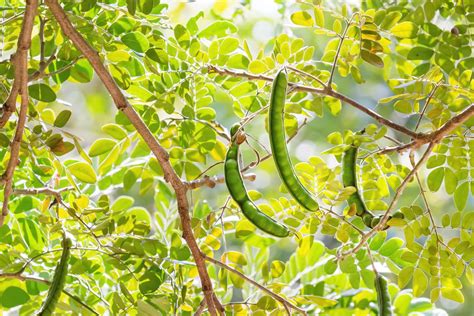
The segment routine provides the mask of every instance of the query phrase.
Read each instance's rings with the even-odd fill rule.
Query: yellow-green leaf
[[[97,177],[95,172],[93,168],[88,164],[84,162],[78,162],[72,164],[67,167],[70,173],[76,177],[79,180],[86,183],[94,183],[97,181]]]
[[[428,279],[426,275],[420,268],[416,268],[413,274],[413,292],[414,296],[418,297],[422,295],[425,291],[427,289],[428,283]]]
[[[393,27],[390,30],[393,35],[400,38],[415,38],[418,32],[418,26],[412,22],[407,21],[397,24]]]
[[[314,24],[314,22],[312,16],[308,13],[304,11],[299,11],[292,14],[291,17],[292,22],[298,25],[305,26],[313,26]]]

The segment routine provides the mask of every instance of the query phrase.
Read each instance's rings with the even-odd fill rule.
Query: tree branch
[[[0,278],[5,278],[16,279],[22,281],[31,281],[48,285],[51,285],[51,282],[45,279],[35,277],[31,276],[25,276],[20,273],[2,273],[1,275],[0,273]],[[80,305],[95,315],[100,315],[96,312],[81,300],[80,298],[64,289],[63,288],[62,292],[78,303]]]
[[[388,147],[378,152],[378,154],[385,154],[396,151],[396,152],[401,153],[409,149],[413,150],[417,149],[425,144],[430,143],[437,143],[441,141],[444,137],[449,135],[453,130],[460,126],[474,115],[474,105],[470,105],[460,113],[449,120],[440,128],[430,133],[426,134],[419,138],[415,139],[409,143],[397,146]]]
[[[29,0],[26,4],[22,27],[17,44],[17,52],[11,56],[11,60],[14,67],[14,79],[9,96],[8,97],[3,106],[3,113],[0,119],[0,128],[3,128],[15,110],[17,97],[25,82],[24,75],[28,76],[27,71],[27,61],[28,51],[31,44],[31,36],[38,5],[38,0]]]
[[[11,59],[15,69],[15,76],[11,92],[4,106],[4,111],[3,115],[0,119],[0,129],[4,126],[15,109],[17,95],[20,94],[21,98],[20,112],[18,118],[16,129],[13,140],[10,146],[10,158],[5,172],[3,178],[5,181],[4,196],[1,215],[0,213],[0,227],[3,225],[5,218],[8,214],[8,205],[10,196],[13,190],[12,187],[14,171],[18,163],[21,142],[25,126],[29,100],[28,95],[28,53],[31,43],[31,38],[34,21],[37,12],[38,4],[38,0],[27,0],[22,27],[18,41],[17,51]]]
[[[11,193],[14,195],[36,195],[41,194],[54,196],[56,199],[61,200],[61,198],[60,194],[64,192],[74,190],[74,188],[72,187],[66,187],[59,190],[55,190],[51,188],[47,187],[43,188],[34,188],[20,189],[16,189]]]
[[[353,14],[350,19],[347,23],[339,42],[331,69],[330,76],[326,85],[328,89],[332,89],[331,87],[336,67],[337,67],[337,63],[340,52],[348,30],[351,25],[353,19],[355,15],[356,14]]]
[[[203,254],[205,260],[212,263],[233,273],[265,292],[279,302],[287,309],[288,307],[293,309],[303,314],[303,315],[307,315],[306,311],[292,303],[280,295],[272,291],[266,287],[237,270],[220,261]]]
[[[224,183],[225,179],[223,175],[215,176],[211,177],[207,175],[206,175],[200,179],[195,180],[191,181],[185,183],[188,189],[192,190],[201,187],[205,186],[210,188],[214,188],[217,184]],[[255,181],[257,175],[253,173],[249,173],[242,176],[245,180],[251,181]]]
[[[329,96],[336,98],[354,107],[370,116],[378,122],[415,139],[417,139],[423,136],[423,134],[414,132],[404,127],[385,118],[379,114],[354,100],[338,92],[331,90],[327,87],[322,89],[308,86],[301,85],[290,82],[288,84],[293,90]],[[236,77],[241,77],[253,80],[273,81],[273,78],[265,75],[256,75],[244,72],[239,72],[229,69],[219,68],[213,65],[208,65],[208,73],[214,73]]]
[[[164,178],[173,188],[176,194],[177,204],[183,232],[183,236],[187,243],[194,258],[200,278],[203,291],[210,314],[215,315],[220,312],[214,299],[213,285],[207,271],[205,262],[202,254],[195,239],[191,224],[189,212],[189,206],[186,194],[188,189],[185,184],[178,176],[171,165],[169,160],[169,156],[165,149],[160,145],[138,114],[130,104],[108,71],[103,64],[97,51],[92,48],[75,28],[69,20],[65,12],[56,0],[45,0],[46,5],[49,7],[56,20],[64,33],[82,53],[90,63],[110,94],[117,108],[124,113],[153,153],[162,167],[164,174]]]

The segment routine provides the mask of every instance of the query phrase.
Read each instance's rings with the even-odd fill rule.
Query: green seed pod
[[[352,144],[344,153],[342,159],[342,174],[343,184],[345,188],[351,186],[357,189],[347,200],[348,203],[352,208],[354,204],[356,208],[356,215],[362,218],[365,225],[370,228],[374,227],[374,222],[378,223],[375,217],[367,208],[359,192],[356,173],[357,163],[358,146]]]
[[[68,271],[68,264],[70,256],[70,249],[72,245],[72,241],[68,238],[64,237],[62,244],[63,248],[61,258],[55,270],[54,276],[49,289],[48,294],[40,310],[37,315],[40,316],[48,316],[53,314],[54,310],[59,299],[62,291],[64,287]]]
[[[237,131],[240,128],[234,125],[231,130],[233,137],[227,153],[224,165],[225,182],[231,196],[239,206],[245,217],[257,227],[263,231],[277,237],[285,237],[289,235],[289,229],[284,225],[279,223],[264,213],[253,203],[249,197],[240,172],[239,159],[239,143]]]
[[[288,151],[285,134],[284,117],[284,110],[286,97],[287,81],[287,76],[283,68],[277,74],[273,82],[269,111],[269,132],[272,156],[281,179],[288,191],[296,201],[300,205],[310,211],[317,211],[320,207],[311,194],[302,184],[298,178],[295,170],[292,164]]]
[[[377,295],[377,299],[379,311],[379,316],[393,316],[390,299],[390,295],[388,291],[388,284],[386,279],[382,276],[378,274],[377,273],[375,280],[375,287]]]

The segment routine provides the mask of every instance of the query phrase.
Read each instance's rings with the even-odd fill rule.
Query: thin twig
[[[49,8],[64,33],[89,62],[108,91],[118,109],[124,113],[155,156],[163,170],[165,181],[171,184],[176,194],[179,215],[183,232],[183,236],[186,241],[195,261],[199,275],[204,295],[210,314],[214,316],[220,312],[215,300],[212,282],[207,271],[204,259],[194,236],[189,213],[189,203],[187,199],[187,186],[176,173],[169,160],[169,154],[158,142],[155,136],[151,132],[138,114],[130,104],[125,96],[118,86],[109,72],[104,65],[97,51],[93,49],[90,45],[75,28],[68,18],[66,13],[60,5],[57,0],[45,0],[45,3]]]
[[[18,46],[17,51],[13,57],[13,63],[15,70],[15,76],[11,92],[4,106],[4,111],[3,115],[0,119],[0,129],[4,126],[15,109],[17,95],[20,94],[21,98],[20,112],[18,118],[17,124],[13,140],[10,146],[10,158],[5,172],[3,178],[5,181],[4,196],[1,215],[0,213],[0,227],[3,225],[5,218],[8,214],[8,207],[10,196],[13,191],[13,178],[15,169],[18,164],[20,147],[26,121],[29,100],[28,95],[28,53],[31,43],[31,38],[34,21],[37,12],[38,4],[37,0],[27,1],[22,27],[18,41]]]
[[[423,134],[416,133],[403,126],[393,122],[385,118],[379,114],[350,98],[338,92],[324,88],[322,89],[301,85],[295,83],[289,82],[289,87],[296,91],[300,91],[330,96],[345,102],[370,116],[378,122],[415,139],[421,138]],[[214,73],[236,77],[241,77],[253,80],[273,81],[274,78],[263,75],[256,75],[245,72],[241,72],[219,67],[212,65],[208,65],[208,73]]]
[[[16,279],[22,281],[31,281],[48,285],[51,285],[51,281],[44,279],[32,276],[30,276],[14,273],[2,273],[4,274],[0,274],[0,278],[5,278]],[[84,308],[95,315],[100,315],[96,312],[79,298],[75,295],[64,289],[61,291],[75,301]]]
[[[303,314],[303,315],[307,315],[306,311],[292,303],[280,295],[272,291],[266,287],[237,270],[220,261],[203,254],[205,260],[212,263],[233,273],[237,275],[251,284],[255,286],[269,295],[281,303],[286,308],[291,308]]]
[[[67,187],[56,190],[53,189],[48,187],[43,187],[45,188],[34,188],[20,189],[16,189],[11,193],[14,195],[37,195],[41,194],[54,196],[56,199],[60,200],[61,198],[60,194],[69,191],[74,190],[74,188],[72,187]]]
[[[206,301],[207,300],[203,299],[200,304],[198,308],[194,314],[194,316],[200,316],[204,311],[206,307]]]
[[[185,183],[188,189],[192,190],[201,187],[205,186],[210,188],[214,188],[217,184],[224,183],[225,179],[223,175],[210,177],[211,176],[206,175],[200,179],[195,180],[191,181]],[[245,174],[241,177],[246,180],[251,181],[255,181],[256,177],[256,174],[252,173],[248,173],[250,174]]]
[[[417,131],[423,117],[433,97],[441,82],[441,79],[434,87],[428,97],[425,103],[418,119],[416,123],[415,130],[416,131]]]
[[[352,15],[350,20],[348,21],[346,26],[341,37],[337,48],[332,67],[331,68],[330,76],[326,85],[327,89],[331,90],[332,88],[331,86],[336,67],[337,67],[337,63],[341,48],[345,39],[348,30],[350,26],[355,15],[356,14]]]
[[[318,82],[322,87],[326,87],[326,84],[321,80],[315,76],[309,73],[292,66],[286,66],[287,68],[299,73],[312,79]]]

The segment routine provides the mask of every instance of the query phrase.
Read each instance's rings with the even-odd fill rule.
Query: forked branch
[[[14,67],[14,81],[9,95],[4,105],[2,117],[0,119],[0,129],[4,126],[16,108],[16,99],[19,94],[21,97],[20,111],[14,136],[10,146],[10,158],[5,172],[3,178],[5,184],[2,210],[0,216],[0,227],[3,225],[5,218],[8,214],[8,203],[13,190],[12,186],[14,173],[15,169],[18,164],[21,142],[25,126],[29,100],[28,95],[28,53],[31,43],[31,38],[35,17],[37,13],[38,4],[38,0],[27,0],[22,27],[18,41],[17,51],[12,58],[12,63]]]
[[[195,261],[201,281],[202,288],[210,314],[217,315],[222,310],[219,302],[216,302],[212,283],[207,271],[205,262],[194,236],[189,213],[189,206],[186,194],[188,189],[185,184],[175,172],[169,160],[169,156],[167,152],[159,143],[138,114],[130,104],[103,63],[99,55],[74,27],[68,18],[66,13],[60,5],[57,0],[44,0],[64,33],[82,53],[92,66],[111,96],[117,108],[124,113],[158,160],[163,170],[165,180],[172,186],[176,194],[178,209],[184,237],[190,249]]]

